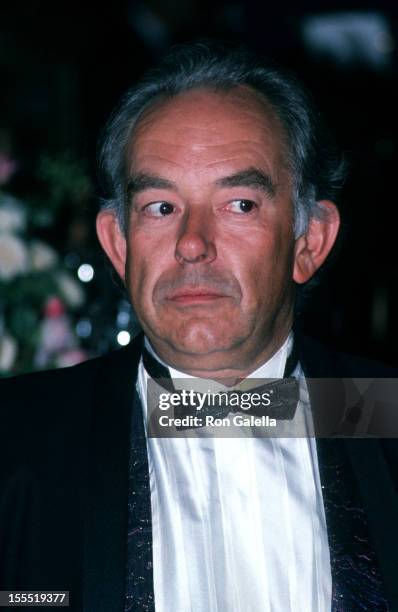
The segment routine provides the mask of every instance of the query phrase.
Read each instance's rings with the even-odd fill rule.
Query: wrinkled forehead
[[[173,142],[177,147],[189,140],[193,150],[200,151],[201,147],[215,146],[228,142],[253,143],[258,147],[264,146],[273,153],[276,162],[288,169],[288,149],[287,134],[274,108],[264,96],[247,86],[240,86],[225,91],[203,88],[195,89],[183,92],[173,97],[163,97],[156,100],[144,110],[132,130],[127,153],[127,166],[132,169],[138,159],[151,145],[161,147],[163,143]]]

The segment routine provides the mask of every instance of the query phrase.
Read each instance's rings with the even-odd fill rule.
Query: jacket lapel
[[[306,376],[317,436],[317,452],[329,542],[332,578],[332,612],[338,612],[356,609],[382,612],[390,609],[386,597],[386,584],[383,580],[375,540],[377,536],[372,528],[383,520],[381,513],[373,524],[369,521],[369,496],[363,495],[364,480],[368,480],[373,476],[358,468],[358,450],[361,446],[366,455],[371,457],[375,449],[375,441],[323,437],[339,431],[348,431],[349,427],[342,427],[346,406],[344,385],[341,379],[344,373],[337,357],[325,350],[318,347],[298,334],[298,340],[301,365]],[[389,602],[393,602],[389,592]]]
[[[154,594],[152,540],[152,519],[150,485],[146,437],[141,403],[137,392],[135,392],[132,420],[132,426],[133,438],[130,451],[129,470],[128,532],[127,537],[127,550],[126,601],[125,612],[134,612],[138,610],[145,610],[145,612],[154,612]]]
[[[382,612],[389,610],[374,539],[370,529],[368,514],[352,464],[349,452],[349,442],[366,442],[340,439],[317,439],[318,458],[329,543],[332,578],[332,612],[341,612],[357,609]]]
[[[112,354],[105,359],[99,373],[91,417],[91,423],[85,493],[85,521],[84,566],[84,612],[123,612],[125,604],[125,580],[128,510],[129,457],[131,422],[135,384],[140,353],[141,338],[130,346]]]
[[[370,529],[374,537],[375,547],[379,560],[390,610],[398,610],[398,528],[397,523],[398,509],[397,482],[392,479],[397,478],[397,463],[396,459],[397,447],[397,440],[357,439],[346,441],[346,448],[358,482],[361,495],[365,505]],[[388,457],[388,449],[392,450],[392,457]]]

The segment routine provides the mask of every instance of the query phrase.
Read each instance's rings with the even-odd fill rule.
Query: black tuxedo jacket
[[[136,432],[131,427],[132,412],[141,419],[135,387],[143,337],[139,337],[127,347],[71,368],[5,379],[0,384],[1,445],[0,456],[0,590],[70,590],[71,610],[90,612],[120,612],[124,611],[128,513],[129,453]],[[394,440],[341,439],[319,442],[318,449],[331,555],[333,582],[343,584],[347,604],[334,610],[398,610],[398,446]],[[396,371],[381,368],[377,365],[331,352],[297,333],[296,338],[300,362],[307,377],[396,377]],[[372,558],[377,570],[369,565],[361,565],[364,557]],[[383,596],[378,595],[377,575],[381,575]],[[320,400],[310,387],[311,404]],[[372,541],[368,548],[360,543],[368,538]]]

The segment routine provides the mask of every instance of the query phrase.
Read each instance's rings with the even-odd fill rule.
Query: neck
[[[173,351],[164,350],[164,347],[160,346],[155,342],[149,341],[150,346],[158,358],[167,366],[191,376],[201,378],[213,380],[218,380],[223,379],[223,384],[227,386],[233,386],[243,379],[248,377],[251,373],[270,360],[283,345],[287,339],[290,332],[290,328],[276,337],[254,352],[246,352],[242,356],[242,352],[236,351],[215,352],[209,355],[194,355],[187,353],[177,354]],[[235,364],[240,364],[237,368]]]

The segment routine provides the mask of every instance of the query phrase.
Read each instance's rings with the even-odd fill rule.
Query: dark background
[[[95,174],[96,141],[101,127],[120,96],[171,44],[202,37],[241,41],[297,73],[313,93],[339,144],[346,151],[350,165],[350,173],[340,202],[343,226],[337,257],[327,271],[322,285],[308,298],[300,323],[312,335],[340,349],[397,364],[398,300],[398,235],[396,227],[397,123],[397,10],[386,2],[334,3],[301,2],[299,7],[280,2],[178,0],[116,1],[102,5],[68,1],[48,2],[16,0],[5,4],[1,10],[0,29],[1,56],[0,146],[17,160],[18,168],[6,189],[26,199],[41,189],[34,170],[43,151],[55,156],[66,151],[82,162],[94,186],[81,203],[61,206],[56,223],[46,237],[67,258],[91,262],[97,274],[88,291],[88,309],[84,316],[91,318],[93,330],[85,341],[93,355],[115,346],[115,318],[125,306],[105,269],[93,229],[98,193]]]

